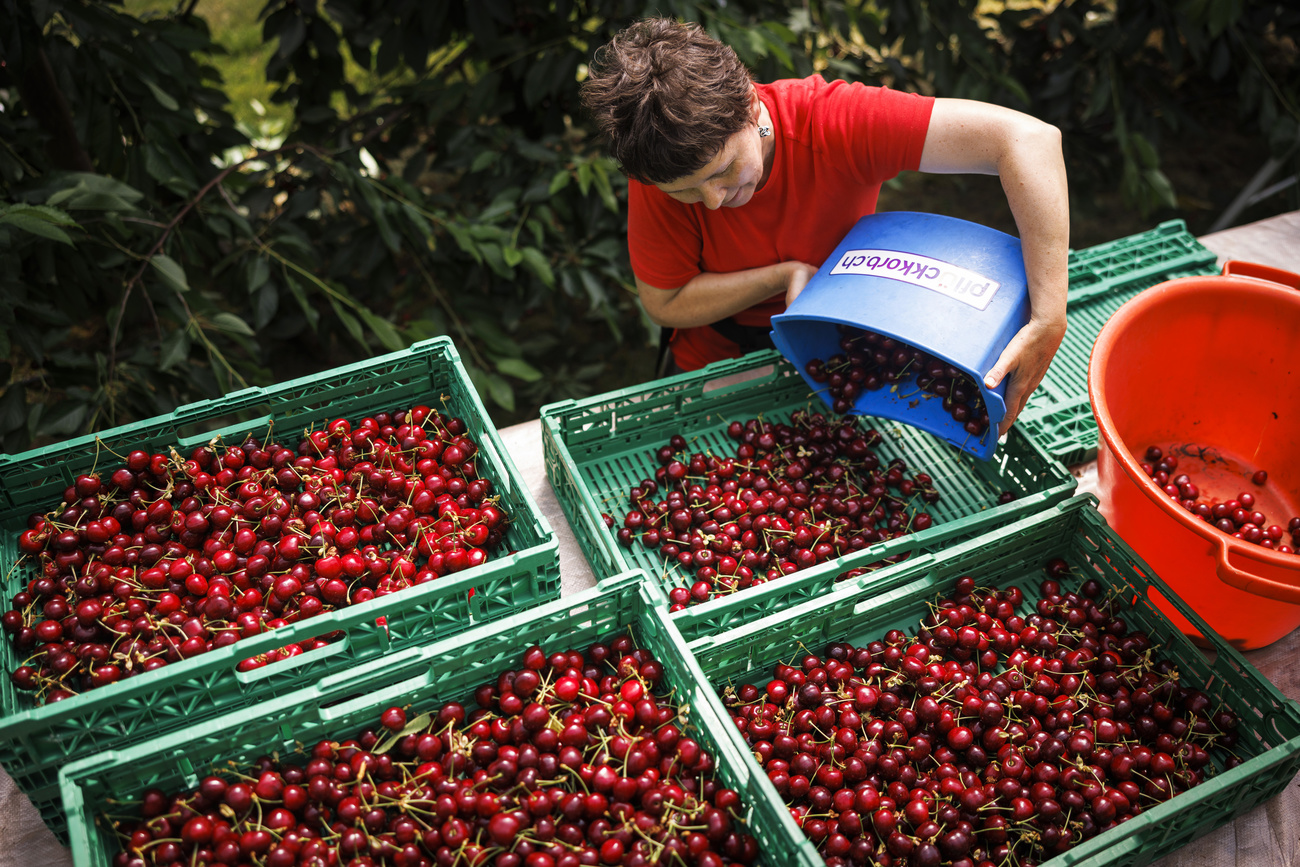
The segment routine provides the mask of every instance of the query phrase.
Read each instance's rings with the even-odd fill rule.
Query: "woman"
[[[628,27],[597,53],[582,91],[585,104],[629,181],[629,249],[641,300],[652,321],[675,330],[670,344],[676,368],[689,371],[762,345],[771,317],[791,302],[860,217],[874,212],[881,184],[903,171],[998,174],[1020,233],[1031,304],[1031,321],[1017,333],[984,381],[990,389],[1009,376],[1000,435],[1007,431],[1046,371],[1065,333],[1068,242],[1068,191],[1058,129],[1022,113],[977,101],[935,98],[814,77],[757,84],[732,50],[693,25],[666,19],[647,19]]]

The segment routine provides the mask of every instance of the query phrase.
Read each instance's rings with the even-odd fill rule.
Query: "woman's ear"
[[[752,121],[757,125],[761,119],[762,104],[757,92],[757,90],[751,81],[750,88],[749,101]]]

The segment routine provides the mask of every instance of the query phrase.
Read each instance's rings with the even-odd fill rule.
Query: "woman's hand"
[[[818,271],[817,267],[801,262],[792,260],[782,264],[790,269],[790,274],[785,296],[787,309],[803,290],[811,278]]]
[[[984,377],[984,385],[994,389],[1005,377],[1010,376],[1005,394],[1006,414],[999,424],[999,437],[1006,434],[1045,375],[1067,329],[1062,316],[1058,321],[1047,323],[1031,319],[1012,339],[995,364]]]

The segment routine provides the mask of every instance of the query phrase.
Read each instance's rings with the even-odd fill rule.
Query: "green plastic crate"
[[[77,475],[96,467],[116,467],[132,448],[160,451],[175,444],[183,453],[219,434],[230,437],[296,434],[336,418],[355,418],[423,403],[463,420],[480,449],[479,464],[510,518],[501,553],[480,566],[405,591],[318,616],[46,706],[37,707],[4,676],[0,680],[0,764],[31,799],[57,836],[63,834],[57,775],[61,765],[103,750],[149,741],[158,735],[295,690],[326,674],[344,671],[396,648],[422,644],[559,597],[558,543],[553,531],[521,479],[448,338],[436,338],[395,353],[266,388],[250,388],[213,400],[187,405],[168,415],[16,455],[0,455],[0,554],[6,603],[29,579],[29,568],[11,569],[18,558],[17,538],[31,512],[58,506],[63,491]],[[346,635],[330,645],[250,672],[236,672],[240,660],[300,640],[338,630]],[[7,673],[20,664],[8,639],[0,642],[0,662]]]
[[[110,750],[66,767],[60,779],[74,862],[77,867],[107,867],[117,849],[113,834],[98,819],[108,800],[124,800],[153,785],[169,791],[195,786],[208,769],[233,761],[241,765],[278,749],[282,757],[324,738],[349,737],[362,728],[372,727],[383,709],[394,704],[430,710],[449,700],[473,703],[473,689],[484,682],[495,682],[498,672],[516,667],[524,650],[534,644],[555,650],[579,649],[630,631],[637,644],[650,650],[665,667],[665,680],[688,706],[693,734],[714,757],[719,779],[742,796],[745,823],[756,838],[767,865],[812,864],[810,843],[774,832],[785,809],[756,793],[750,767],[735,750],[729,718],[717,716],[714,705],[700,700],[708,687],[694,679],[695,669],[687,666],[681,639],[672,629],[640,572],[607,578],[593,588],[447,640],[401,652],[379,663],[324,678],[316,684],[202,725],[198,724],[128,749]]]
[[[1103,326],[1115,311],[1134,296],[1159,283],[1180,277],[1217,273],[1216,256],[1187,232],[1183,220],[1170,220],[1149,231],[1070,253],[1066,336],[1044,378],[1016,422],[1051,455],[1069,467],[1095,458],[1098,442],[1098,432],[1088,396],[1087,371],[1092,348]]]
[[[627,492],[645,478],[653,478],[656,462],[654,452],[678,432],[687,438],[690,451],[732,453],[735,445],[725,432],[729,422],[758,416],[785,421],[794,410],[824,411],[824,406],[790,364],[775,351],[764,351],[602,396],[547,405],[540,410],[546,473],[581,548],[597,577],[639,568],[666,586],[689,586],[694,578],[663,560],[658,552],[639,545],[623,547],[599,516],[609,512],[619,526],[630,505]],[[925,509],[936,519],[932,528],[891,540],[733,595],[762,607],[766,598],[780,597],[786,604],[824,594],[843,571],[893,555],[938,550],[1038,511],[1072,496],[1078,481],[1015,427],[990,461],[981,461],[920,430],[888,420],[864,417],[861,424],[879,429],[884,439],[875,449],[883,463],[900,456],[912,470],[929,472],[942,498]],[[1016,494],[1015,501],[998,506],[996,497],[1005,490]],[[698,606],[709,610],[727,600],[713,600]]]
[[[1216,702],[1231,708],[1239,717],[1237,753],[1244,762],[1049,861],[1043,867],[1142,865],[1182,846],[1281,792],[1300,769],[1300,705],[1286,698],[1184,604],[1104,522],[1091,495],[1085,494],[939,555],[924,555],[905,565],[890,586],[846,586],[832,594],[728,630],[700,634],[687,645],[706,680],[715,687],[709,697],[718,713],[726,713],[716,691],[730,684],[767,684],[776,661],[797,662],[804,648],[820,654],[829,641],[846,641],[859,645],[882,638],[889,629],[898,628],[912,634],[936,595],[951,592],[959,576],[972,575],[983,586],[1005,587],[1016,583],[1025,593],[1024,611],[1032,611],[1047,560],[1063,556],[1076,574],[1094,578],[1119,594],[1128,626],[1146,631],[1176,665],[1183,683],[1202,689]],[[1206,637],[1209,653],[1202,653],[1160,612],[1153,599],[1166,598]],[[689,627],[692,620],[707,620],[700,611],[687,610],[674,619],[674,626]],[[780,795],[763,779],[768,796],[780,802]],[[762,773],[752,756],[745,752],[754,775]],[[1062,583],[1073,588],[1082,578],[1065,578]],[[740,732],[732,732],[739,747],[745,747]]]

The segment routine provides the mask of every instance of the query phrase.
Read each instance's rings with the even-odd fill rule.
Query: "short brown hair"
[[[582,100],[607,143],[608,150],[626,175],[644,183],[667,183],[697,172],[719,152],[727,140],[751,120],[751,75],[732,49],[709,36],[697,25],[654,17],[630,25],[595,53],[588,79],[582,85]]]

